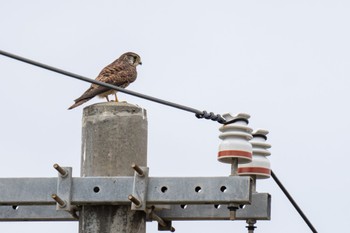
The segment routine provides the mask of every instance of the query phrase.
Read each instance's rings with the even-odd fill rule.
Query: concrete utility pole
[[[131,167],[132,163],[142,166],[147,166],[147,121],[146,110],[134,105],[126,103],[115,103],[110,102],[91,105],[83,109],[81,172],[81,177],[102,176],[134,176],[134,171]],[[145,217],[145,213],[141,211],[132,211],[130,205],[106,205],[100,206],[88,205],[84,205],[80,211],[79,224],[79,233],[145,233],[146,229]],[[98,189],[93,192],[99,193]]]

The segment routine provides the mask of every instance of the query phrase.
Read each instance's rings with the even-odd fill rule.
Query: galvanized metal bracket
[[[228,204],[218,204],[196,205],[192,205],[171,205],[169,209],[155,210],[156,214],[165,220],[181,221],[186,220],[230,220],[230,212],[228,208]],[[237,209],[236,213],[235,220],[246,220],[250,219],[261,220],[270,220],[271,216],[271,198],[270,194],[266,193],[252,193],[252,202],[246,205],[242,205]]]
[[[50,197],[57,192],[68,201],[70,199],[70,205],[106,205],[110,204],[115,205],[129,205],[128,195],[133,194],[134,181],[134,177],[74,177],[60,182],[59,190],[57,190],[58,183],[57,178],[0,178],[0,205],[51,205],[57,203]],[[248,177],[148,177],[146,200],[148,206],[157,205],[188,204],[227,204],[231,203],[248,204],[251,202],[251,179]],[[71,200],[69,197],[69,188],[71,184]]]
[[[184,205],[177,204],[175,205],[168,205],[169,208],[160,210],[156,209],[155,208],[154,213],[165,221],[204,220],[230,220],[230,214],[226,204],[218,204]],[[12,205],[0,206],[0,221],[75,221],[77,220],[65,211],[57,211],[53,201],[51,205]],[[252,198],[252,202],[237,210],[236,216],[236,220],[246,220],[250,219],[263,220],[270,220],[271,216],[271,196],[266,193],[253,193]],[[152,216],[148,215],[147,221],[157,220],[154,214]]]
[[[72,209],[71,201],[72,193],[72,181],[73,183],[72,174],[72,168],[70,167],[61,167],[67,172],[63,175],[60,173],[58,173],[57,192],[56,196],[61,199],[64,203],[65,204],[57,202],[56,205],[56,210],[60,210],[71,211]]]
[[[227,207],[232,202],[245,207],[236,211],[236,220],[246,220],[250,219],[263,220],[270,219],[271,198],[269,194],[259,193],[252,193],[250,177],[231,176],[227,177],[149,177],[149,167],[137,167],[134,176],[116,177],[72,177],[72,167],[59,167],[59,178],[0,178],[0,221],[76,221],[75,206],[90,205],[130,205],[130,196],[134,197],[139,203],[132,202],[132,209],[147,212],[147,221],[157,221],[160,225],[160,229],[173,230],[170,222],[180,220],[230,220],[230,212]],[[59,198],[53,199],[52,193]]]
[[[136,169],[134,175],[133,189],[132,196],[138,200],[140,202],[137,204],[133,202],[132,201],[131,208],[133,210],[139,210],[146,211],[146,202],[148,183],[149,179],[148,178],[149,172],[149,168],[147,167],[139,167],[137,165],[133,165],[133,168],[138,167],[138,169],[142,169],[138,171]]]

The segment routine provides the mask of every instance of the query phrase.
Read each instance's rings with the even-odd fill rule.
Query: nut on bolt
[[[139,166],[134,163],[133,163],[131,167],[136,171],[139,176],[144,176],[144,172]]]
[[[129,200],[134,204],[135,204],[135,206],[139,208],[140,206],[141,208],[141,203],[142,205],[141,201],[132,195],[130,194],[128,197]]]
[[[66,206],[66,202],[63,200],[58,196],[56,195],[58,194],[52,194],[51,196],[58,204],[61,208],[64,208]]]
[[[68,173],[67,170],[66,170],[61,167],[56,163],[52,166],[59,172],[59,174],[63,177],[67,176]]]

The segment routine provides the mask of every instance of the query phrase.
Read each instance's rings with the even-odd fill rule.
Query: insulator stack
[[[238,160],[238,164],[251,162],[252,158],[252,146],[250,142],[249,142],[252,138],[252,134],[251,136],[252,129],[247,126],[249,121],[247,120],[251,117],[247,114],[243,113],[240,113],[233,117],[231,114],[224,114],[223,117],[228,121],[232,122],[232,123],[224,125],[218,129],[222,132],[219,137],[222,141],[219,146],[218,159],[220,162],[227,163],[232,163],[232,161],[236,159]]]
[[[253,154],[252,161],[248,163],[244,164],[239,164],[238,169],[238,174],[242,176],[243,175],[256,176],[257,179],[260,179],[269,178],[271,173],[270,165],[270,161],[265,157],[271,154],[267,149],[271,147],[271,145],[267,143],[266,143],[268,131],[266,130],[260,129],[255,131],[251,134],[253,135],[253,139],[250,141],[252,145],[253,149]]]

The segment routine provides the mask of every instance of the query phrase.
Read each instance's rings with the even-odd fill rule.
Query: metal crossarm
[[[183,177],[179,178],[175,177],[150,177],[147,190],[147,205],[166,204],[219,204],[236,203],[245,204],[250,203],[251,199],[250,188],[251,183],[249,177]],[[72,178],[71,197],[71,205],[116,204],[130,204],[128,197],[133,191],[134,181],[134,177],[83,177],[79,178]],[[0,178],[0,205],[52,205],[56,202],[51,197],[52,194],[61,193],[57,188],[63,186],[58,184],[62,179],[52,178]]]
[[[213,204],[193,205],[177,204],[167,206],[168,209],[158,210],[155,211],[159,217],[168,221],[187,220],[229,220],[230,216],[229,210],[227,209],[227,205]],[[67,211],[57,211],[54,205],[32,206],[28,205],[20,206],[0,206],[0,221],[75,221],[76,219],[71,216]],[[268,220],[272,217],[270,216],[271,200],[270,195],[266,193],[252,193],[252,202],[237,210],[237,220],[246,220],[250,219],[263,220]]]

